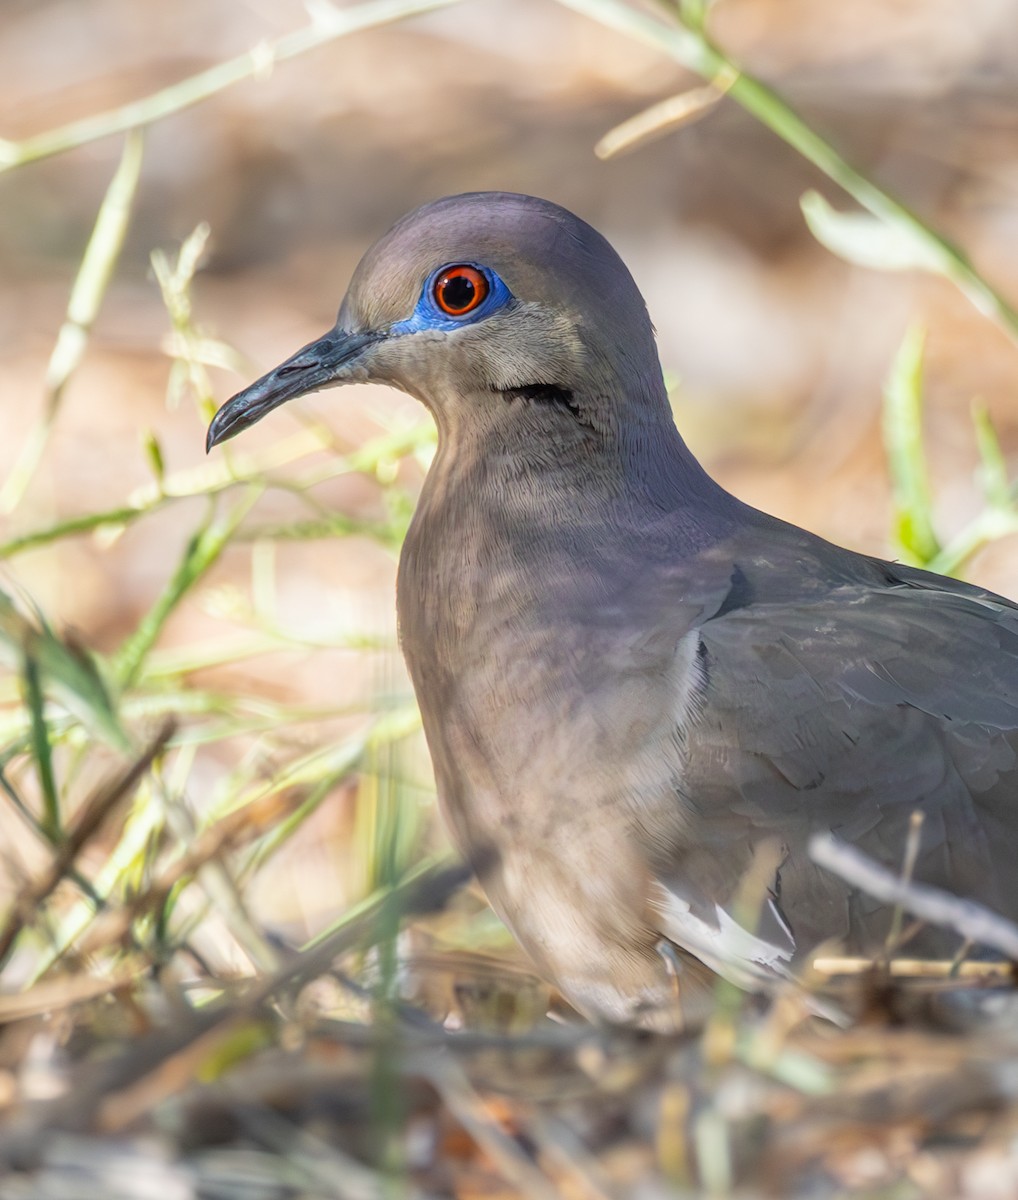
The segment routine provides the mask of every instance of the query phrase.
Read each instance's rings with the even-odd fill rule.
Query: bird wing
[[[931,574],[853,555],[839,561],[827,590],[808,582],[801,596],[788,595],[788,571],[774,586],[761,559],[734,568],[732,596],[699,628],[702,685],[698,719],[685,733],[682,798],[689,811],[686,835],[659,876],[668,898],[663,932],[702,957],[705,938],[728,948],[730,977],[746,966],[760,977],[833,936],[859,953],[879,951],[890,924],[891,913],[812,864],[805,849],[812,832],[830,830],[896,870],[902,862],[912,812],[923,812],[915,877],[980,901],[1014,918],[1018,912],[1018,606],[990,593]],[[778,840],[782,857],[757,928],[757,944],[740,943],[739,935],[721,936],[755,849],[767,837]],[[920,953],[951,953],[957,941],[930,930],[909,948]]]

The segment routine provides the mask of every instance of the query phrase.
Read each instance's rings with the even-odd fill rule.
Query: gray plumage
[[[544,973],[589,1016],[668,1027],[675,1016],[664,942],[750,988],[784,975],[831,937],[854,953],[880,950],[892,915],[809,862],[805,847],[811,832],[830,829],[893,868],[901,863],[911,812],[925,814],[915,875],[1018,918],[1018,607],[976,587],[851,552],[744,505],[709,478],[689,452],[672,422],[647,310],[632,278],[607,241],[575,216],[543,200],[501,193],[479,193],[440,200],[405,217],[367,253],[354,276],[335,329],[228,402],[209,429],[211,447],[292,396],[353,378],[385,381],[422,399],[436,419],[440,442],[401,556],[397,593],[401,638],[432,754],[441,804],[457,844],[475,867],[495,908]],[[510,297],[479,320],[432,314],[435,271],[469,263],[503,282]],[[781,858],[759,926],[744,931],[731,910],[756,846],[776,840]],[[928,928],[908,944],[909,954],[953,954],[958,939]],[[693,1004],[708,975],[687,957],[678,992]]]

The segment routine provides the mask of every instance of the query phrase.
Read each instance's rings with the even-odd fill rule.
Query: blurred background
[[[210,396],[181,382],[182,352],[150,260],[156,249],[171,263],[199,224],[210,229],[185,329],[208,340],[209,392],[217,404],[330,325],[360,254],[404,211],[442,194],[482,188],[531,192],[564,204],[600,229],[622,253],[650,305],[681,431],[714,475],[746,500],[859,550],[892,555],[888,478],[881,441],[881,389],[909,323],[927,326],[925,425],[938,533],[949,539],[981,508],[971,404],[985,402],[1012,460],[1018,448],[1017,347],[941,278],[864,270],[837,259],[807,232],[798,198],[815,186],[843,209],[852,203],[741,108],[724,99],[683,128],[604,162],[592,150],[606,131],[650,104],[702,82],[657,52],[546,0],[477,0],[334,41],[150,127],[127,239],[80,366],[70,378],[37,472],[0,522],[4,543],[80,516],[86,530],[14,549],[0,566],[0,587],[36,604],[56,631],[114,661],[170,585],[198,528],[250,503],[220,555],[159,614],[158,637],[117,695],[133,728],[173,711],[182,722],[160,785],[197,825],[247,804],[259,836],[299,810],[289,841],[248,863],[253,923],[302,941],[374,885],[387,779],[397,776],[399,831],[385,834],[405,861],[443,843],[430,818],[430,770],[413,731],[412,703],[395,644],[393,589],[398,540],[427,463],[428,421],[409,398],[369,386],[322,394],[280,410],[229,450],[230,469],[260,480],[257,498],[203,456]],[[712,35],[865,171],[957,243],[1012,302],[1018,301],[1018,3],[1013,0],[720,0],[711,13]],[[305,24],[308,10],[291,0],[6,0],[0,11],[0,134],[13,141],[124,104]],[[0,175],[0,484],[10,476],[44,409],[44,378],[76,272],[124,140],[117,135]],[[81,730],[58,749],[70,810],[109,765]],[[969,579],[1018,595],[1018,545],[1002,538],[964,565]],[[6,814],[10,893],[43,853],[22,820]],[[205,933],[211,960],[247,968],[236,937]],[[6,732],[25,732],[15,676],[4,684]],[[36,794],[30,763],[11,777],[27,797]],[[98,872],[111,850],[100,841],[84,864]],[[144,516],[93,516],[143,504]],[[393,723],[372,742],[381,712]]]

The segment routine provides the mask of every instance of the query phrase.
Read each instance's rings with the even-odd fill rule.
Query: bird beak
[[[328,386],[350,381],[355,364],[367,347],[381,340],[386,335],[375,331],[351,333],[337,327],[320,339],[310,343],[245,389],[234,396],[218,411],[209,427],[206,444],[207,452],[255,423],[272,410],[289,400]]]

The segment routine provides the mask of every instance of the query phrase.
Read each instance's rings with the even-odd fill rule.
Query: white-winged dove
[[[456,843],[475,868],[494,907],[540,968],[580,1011],[597,1018],[666,1027],[674,1020],[669,957],[685,961],[689,996],[715,971],[750,989],[784,976],[827,938],[856,953],[880,951],[893,913],[812,864],[805,848],[812,833],[830,830],[897,870],[914,810],[924,814],[914,876],[1018,917],[1018,606],[977,587],[840,548],[739,502],[704,473],[674,427],[646,306],[625,265],[598,232],[559,206],[521,194],[475,193],[442,199],[405,216],[368,252],[357,269],[334,328],[227,402],[208,430],[210,449],[294,396],[352,381],[381,380],[419,397],[435,418],[440,440],[401,556],[397,598],[401,636],[434,764],[441,804]],[[770,839],[781,848],[761,915],[752,929],[740,924],[733,900],[758,845]],[[927,927],[909,941],[909,956],[954,954],[958,937]]]

